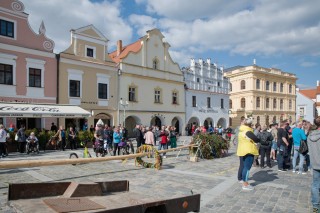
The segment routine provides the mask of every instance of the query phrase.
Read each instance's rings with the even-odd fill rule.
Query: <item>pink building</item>
[[[42,103],[53,104],[57,103],[57,62],[55,54],[53,52],[54,42],[50,39],[45,36],[46,30],[43,22],[40,24],[39,33],[35,33],[31,28],[28,22],[28,15],[24,11],[24,7],[23,3],[17,0],[1,0],[0,3],[0,102],[35,103]],[[18,127],[23,123],[28,128],[43,128],[50,129],[51,122],[56,122],[56,118],[28,118],[0,117],[0,123],[3,123],[7,128],[11,123]]]

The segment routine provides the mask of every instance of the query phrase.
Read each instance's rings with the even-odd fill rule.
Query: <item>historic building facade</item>
[[[311,103],[310,101],[307,107],[305,104],[307,104],[302,101],[297,102],[297,115],[299,119],[303,119],[308,120],[311,122],[313,122],[312,116],[314,118],[320,115],[320,82],[318,79],[317,83],[316,88],[310,89],[302,89],[298,91],[307,98],[313,101],[313,102],[315,106],[315,110],[314,108],[312,112],[310,105]]]
[[[185,82],[186,104],[186,121],[188,125],[193,124],[208,127],[210,125],[213,127],[220,127],[227,128],[229,124],[229,114],[228,116],[229,108],[229,80],[224,75],[223,68],[218,66],[209,59],[205,61],[201,59],[197,62],[191,58],[190,67],[182,68]]]
[[[89,128],[92,124],[94,126],[98,119],[102,119],[106,124],[115,125],[118,121],[116,120],[118,103],[117,85],[118,77],[116,64],[112,61],[107,53],[108,47],[108,39],[92,25],[90,25],[75,30],[71,30],[71,46],[58,55],[59,67],[58,66],[59,74],[58,86],[59,90],[58,103],[63,104],[77,105],[86,110],[91,112],[92,116],[88,118],[87,123]],[[72,125],[82,129],[87,119],[81,118],[83,119],[60,119],[60,125],[70,126]]]
[[[112,59],[119,65],[119,114],[121,123],[125,124],[129,131],[129,135],[131,134],[135,124],[152,125],[174,125],[181,134],[185,124],[185,103],[183,75],[178,64],[172,61],[168,50],[170,45],[163,41],[164,35],[157,29],[147,31],[147,34],[134,43],[123,47],[121,41],[118,41],[117,50],[109,54]]]
[[[317,114],[316,103],[313,99],[304,94],[306,92],[300,92],[299,88],[297,88],[296,95],[297,93],[296,106],[296,120],[306,120],[311,122],[312,124],[314,120]]]
[[[234,127],[240,124],[241,117],[254,117],[254,123],[266,124],[270,124],[274,122],[279,122],[285,119],[291,121],[295,121],[296,105],[296,81],[297,79],[295,75],[290,73],[284,72],[278,69],[261,67],[254,64],[250,66],[229,68],[229,69],[225,71],[225,76],[230,79],[230,101],[229,105],[230,109],[230,124]]]
[[[46,29],[44,23],[42,22],[39,29],[39,33],[35,33],[30,27],[28,20],[28,14],[24,12],[24,7],[23,3],[17,0],[8,0],[4,1],[0,1],[0,89],[0,102],[30,103],[40,103],[55,104],[57,95],[57,64],[55,54],[53,53],[54,43],[52,40],[46,37]],[[25,124],[27,128],[43,128],[50,129],[51,122],[56,122],[56,118],[25,118],[5,117],[0,120],[5,126],[14,125],[18,128],[21,124]]]

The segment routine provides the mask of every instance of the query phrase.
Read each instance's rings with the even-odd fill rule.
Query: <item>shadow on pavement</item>
[[[249,179],[256,181],[251,185],[256,185],[254,186],[267,182],[272,182],[277,179],[280,179],[276,176],[279,175],[272,170],[262,170],[253,174],[251,178]]]

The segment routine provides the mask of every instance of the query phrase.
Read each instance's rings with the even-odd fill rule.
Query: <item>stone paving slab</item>
[[[235,148],[231,147],[228,157],[210,160],[201,160],[198,162],[190,162],[188,158],[188,151],[184,149],[176,159],[177,152],[167,153],[167,157],[164,161],[162,170],[146,169],[136,166],[133,159],[124,162],[119,160],[86,164],[82,164],[74,166],[70,165],[30,168],[16,169],[0,169],[0,212],[18,212],[21,210],[12,208],[8,205],[7,198],[8,184],[13,183],[63,181],[87,182],[94,181],[129,180],[130,184],[130,191],[158,198],[164,198],[201,193],[201,212],[207,213],[212,212],[295,212],[300,213],[311,212],[310,197],[310,191],[311,177],[310,173],[303,175],[295,174],[291,172],[278,173],[276,164],[270,169],[253,168],[251,172],[250,183],[255,186],[255,190],[247,192],[242,190],[236,178],[239,162],[238,158],[235,154]],[[70,153],[74,151],[69,150],[64,152],[61,151],[41,152],[40,156],[34,155],[29,156],[13,153],[0,161],[9,160],[68,158]],[[81,156],[83,150],[75,150]]]

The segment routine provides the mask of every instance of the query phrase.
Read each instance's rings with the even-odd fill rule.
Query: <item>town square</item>
[[[317,38],[320,32],[319,21],[320,8],[311,1],[293,3],[289,0],[268,2],[191,0],[156,1],[142,0],[127,1],[117,0],[0,0],[0,212],[176,212],[320,212],[319,190],[320,186],[320,107],[319,42]]]

